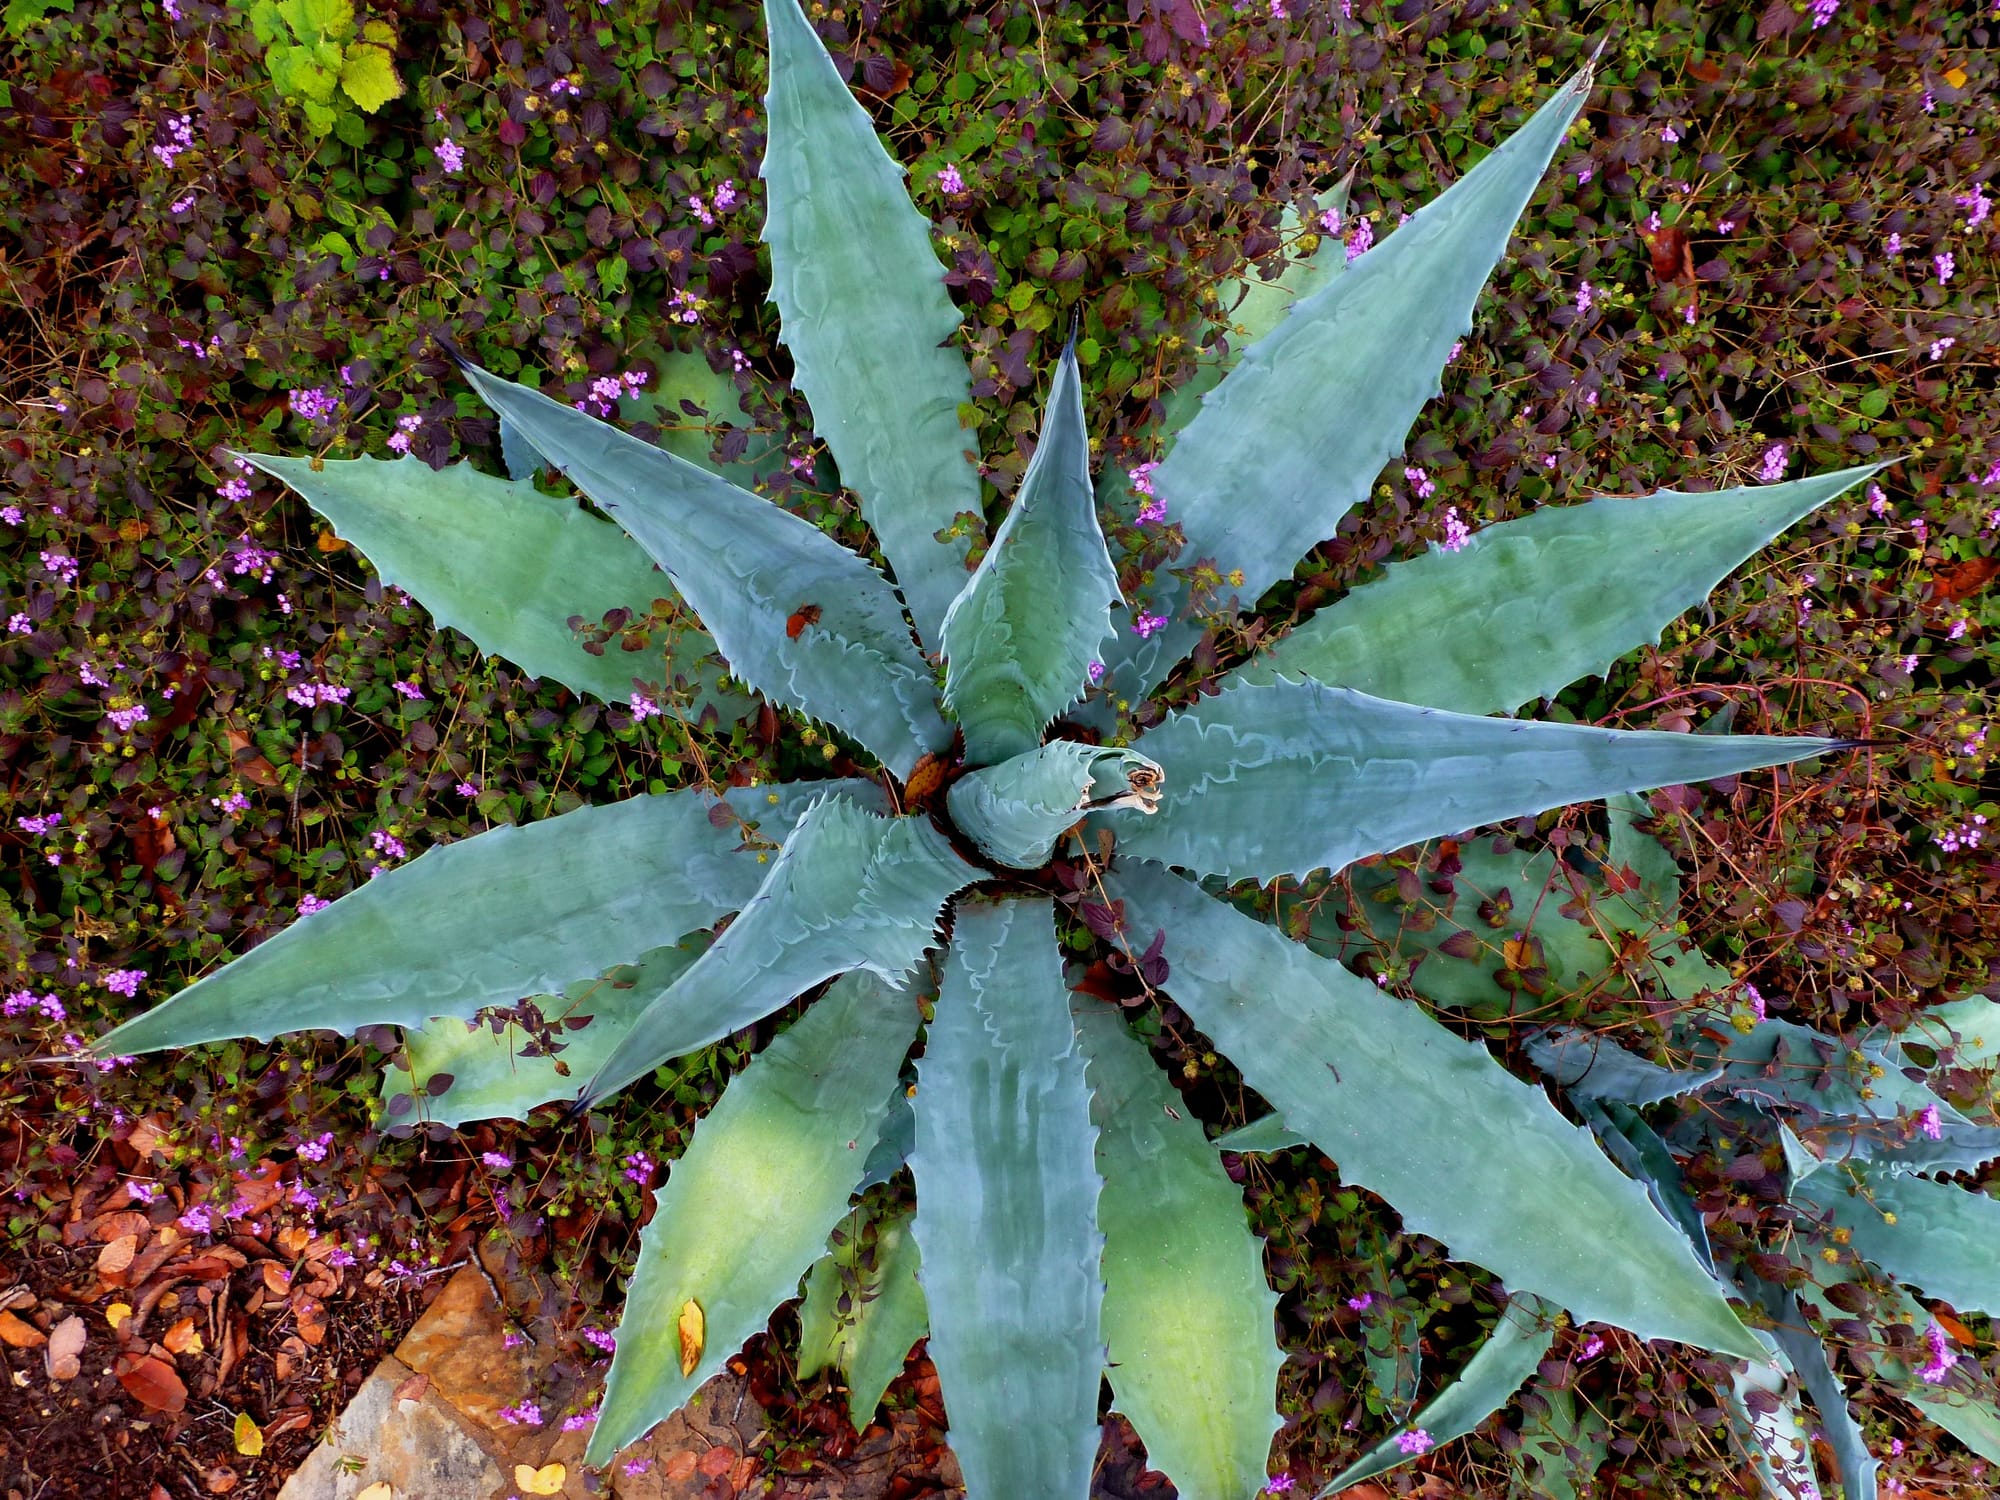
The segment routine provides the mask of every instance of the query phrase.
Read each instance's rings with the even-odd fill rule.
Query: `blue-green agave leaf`
[[[725,794],[720,824],[710,816],[719,799],[697,790],[642,796],[521,826],[504,826],[424,852],[409,864],[386,871],[94,1043],[98,1056],[133,1054],[241,1036],[267,1039],[281,1032],[393,1024],[416,1027],[439,1015],[467,1019],[486,1006],[510,1006],[523,996],[549,993],[660,948],[740,907],[755,892],[761,872],[756,849],[740,849],[750,820],[768,848],[786,836],[811,800],[837,790],[872,801],[881,794],[867,782],[829,782],[800,787],[735,789]]]
[[[1304,677],[1390,699],[1471,714],[1510,713],[1527,701],[1552,697],[1584,675],[1603,676],[1620,656],[1658,639],[1667,623],[1702,602],[1724,577],[1796,521],[1887,465],[1874,463],[1787,483],[1689,494],[1668,490],[1637,498],[1600,497],[1581,504],[1549,508],[1483,529],[1456,552],[1437,549],[1391,565],[1382,576],[1326,606],[1241,670],[1248,682]]]
[[[1107,893],[1126,902],[1128,929],[1141,935],[1165,930],[1166,991],[1286,1120],[1338,1163],[1344,1179],[1385,1197],[1413,1232],[1428,1234],[1519,1287],[1567,1307],[1576,1317],[1754,1358],[1762,1353],[1679,1233],[1595,1147],[1588,1132],[1560,1117],[1543,1091],[1507,1074],[1481,1046],[1457,1037],[1426,1015],[1159,867],[1121,858],[1106,878]],[[1476,1141],[1462,1127],[1468,1118],[1482,1122]]]
[[[1435,393],[1452,347],[1469,329],[1475,302],[1507,245],[1513,227],[1592,86],[1587,68],[1569,81],[1500,147],[1341,274],[1331,277],[1243,355],[1241,363],[1211,392],[1152,478],[1156,491],[1187,538],[1178,567],[1210,560],[1223,576],[1240,568],[1245,580],[1209,604],[1226,604],[1232,592],[1248,607],[1318,542],[1332,535],[1342,515],[1367,495],[1386,462],[1398,454],[1419,411]],[[1136,700],[1191,648],[1202,627],[1182,614],[1191,602],[1185,584],[1161,567],[1146,608],[1171,622],[1142,641],[1122,623],[1116,651],[1106,657],[1107,677],[1117,694]]]
[[[1824,1343],[1812,1330],[1799,1300],[1790,1292],[1764,1282],[1755,1288],[1773,1321],[1767,1333],[1788,1360],[1817,1411],[1831,1451],[1845,1500],[1876,1500],[1879,1462],[1870,1454],[1861,1427],[1850,1411],[1842,1384],[1832,1368]]]
[[[858,1433],[869,1425],[887,1387],[901,1371],[911,1348],[927,1332],[928,1312],[918,1275],[919,1257],[907,1210],[880,1220],[870,1241],[849,1230],[836,1229],[836,1246],[810,1270],[799,1315],[799,1376],[803,1380],[830,1366],[839,1369],[847,1379],[850,1420]]]
[[[510,479],[519,482],[530,482],[538,474],[553,468],[548,461],[509,419],[502,417],[499,422],[499,432],[503,461]]]
[[[1917,1043],[1949,1055],[1951,1065],[1969,1069],[1992,1068],[2000,1064],[2000,1002],[1976,992],[1924,1011],[1910,1030],[1895,1039],[1900,1043]]]
[[[1666,1143],[1636,1111],[1628,1106],[1581,1097],[1574,1101],[1578,1111],[1590,1126],[1607,1154],[1642,1185],[1656,1208],[1682,1231],[1702,1268],[1712,1276],[1717,1273],[1704,1220]]]
[[[483,399],[517,425],[555,465],[652,555],[708,628],[735,676],[777,702],[832,725],[856,739],[900,777],[926,752],[941,748],[951,737],[936,709],[934,680],[912,636],[894,590],[874,567],[804,520],[771,502],[541,393],[466,364],[466,374]],[[819,612],[793,636],[790,626],[805,605]]]
[[[651,363],[656,371],[655,389],[621,397],[618,410],[626,421],[646,421],[659,428],[658,446],[747,490],[787,472],[787,457],[782,435],[755,427],[755,420],[731,374],[714,370],[700,351],[666,349],[644,344],[628,348],[627,356]],[[717,435],[728,427],[756,434],[747,438],[743,457],[726,463],[713,456]]]
[[[1310,1144],[1307,1138],[1286,1125],[1282,1116],[1274,1112],[1218,1137],[1212,1144],[1216,1149],[1242,1154],[1271,1154]]]
[[[1245,1500],[1263,1486],[1273,1433],[1281,1423],[1275,1406],[1277,1377],[1284,1357],[1273,1330],[1277,1298],[1265,1280],[1261,1242],[1248,1229],[1240,1188],[1230,1181],[1202,1127],[1115,1010],[1087,997],[1072,996],[1072,1011],[1086,1056],[1103,1189],[1097,1212],[1104,1237],[1102,1318],[1116,1408],[1128,1417],[1145,1446],[1149,1467],[1168,1475],[1183,1500]]]
[[[687,627],[665,638],[665,651],[586,653],[565,622],[575,615],[594,623],[616,606],[644,616],[656,598],[675,599],[677,591],[642,548],[616,527],[585,513],[571,500],[541,495],[530,482],[502,480],[460,462],[435,472],[419,458],[323,460],[242,455],[295,490],[371,563],[383,581],[416,597],[439,624],[464,632],[483,652],[508,659],[530,674],[613,703],[629,701],[635,679],[693,682],[696,667],[716,651],[705,631]],[[741,693],[716,707],[731,722],[751,706]]]
[[[1159,805],[1160,768],[1146,757],[1132,751],[1057,740],[997,765],[964,775],[952,785],[947,801],[956,827],[991,860],[1014,868],[1034,869],[1046,864],[1062,834],[1083,822],[1092,809],[1129,806],[1144,812]]]
[[[603,975],[569,984],[561,995],[532,997],[546,1019],[557,1026],[563,1046],[559,1056],[526,1054],[529,1034],[510,1020],[497,1031],[485,1021],[438,1017],[408,1032],[404,1045],[409,1067],[393,1064],[384,1070],[381,1087],[386,1122],[458,1125],[471,1120],[498,1118],[524,1120],[539,1104],[573,1099],[629,1031],[636,1018],[698,958],[711,941],[706,931],[695,931],[675,945],[657,948]],[[565,1022],[587,1021],[579,1030],[563,1029]],[[393,1103],[407,1095],[408,1104]]]
[[[866,113],[850,94],[795,0],[765,0],[770,50],[766,153],[759,173],[767,185],[764,239],[771,252],[772,288],[798,389],[806,395],[817,434],[827,443],[877,537],[924,641],[935,646],[946,609],[965,583],[964,552],[934,539],[960,512],[981,510],[981,486],[958,410],[970,400],[969,372],[952,340],[962,319],[947,295],[927,220],[913,206],[903,186],[904,169],[885,152]]]
[[[922,1279],[931,1315],[930,1357],[935,1364],[969,1500],[1086,1500],[1099,1443],[1096,1402],[1106,1354],[1100,1329],[1102,1239],[1096,1219],[1100,1188],[1085,1069],[1063,985],[1050,901],[1029,898],[997,904],[959,902],[940,997],[919,1067],[916,1150],[913,1155]]]
[[[1400,704],[1310,682],[1243,685],[1204,699],[1145,734],[1138,747],[1162,766],[1166,778],[1160,815],[1105,814],[1122,851],[1201,874],[1260,880],[1341,868],[1360,857],[1614,792],[1707,780],[1827,753],[1847,742],[1804,737],[1703,736],[1488,718]]]
[[[1413,1416],[1405,1430],[1421,1429],[1438,1445],[1469,1433],[1506,1405],[1525,1382],[1533,1376],[1554,1339],[1558,1309],[1530,1293],[1515,1293],[1489,1335],[1453,1382],[1440,1391]],[[1348,1488],[1392,1469],[1412,1459],[1397,1443],[1400,1432],[1384,1439],[1325,1486],[1314,1500],[1329,1500]]]
[[[1606,1459],[1611,1432],[1603,1416],[1588,1401],[1580,1406],[1572,1388],[1537,1381],[1531,1391],[1543,1409],[1533,1414],[1521,1425],[1521,1445],[1510,1457],[1514,1469],[1509,1493],[1513,1500],[1585,1500],[1598,1492],[1593,1478]]]
[[[1852,1250],[1897,1278],[1964,1311],[1994,1314],[2000,1308],[2000,1203],[1976,1190],[1852,1163],[1842,1171],[1820,1173],[1794,1188],[1794,1200],[1823,1211],[1835,1227],[1849,1231]]]
[[[887,1108],[874,1151],[870,1154],[856,1188],[858,1194],[869,1188],[890,1181],[903,1169],[914,1146],[915,1121],[910,1089],[899,1083]]]
[[[1871,1345],[1866,1356],[1874,1376],[1977,1454],[1992,1463],[2000,1463],[2000,1410],[1978,1387],[1988,1387],[1988,1380],[1967,1381],[1964,1361],[1936,1384],[1921,1377],[1914,1359],[1891,1346]],[[1871,1288],[1878,1301],[1875,1317],[1884,1322],[1903,1323],[1918,1336],[1916,1348],[1926,1349],[1922,1336],[1935,1320],[1925,1308],[1901,1286],[1891,1283]],[[1833,1306],[1818,1285],[1808,1282],[1799,1288],[1800,1301],[1811,1303],[1829,1319],[1849,1316]],[[1854,1273],[1845,1262],[1824,1272],[1827,1280],[1845,1279]]]
[[[951,604],[941,628],[947,670],[943,699],[962,727],[968,763],[991,766],[1038,747],[1047,724],[1082,694],[1090,667],[1110,627],[1110,611],[1121,595],[1095,510],[1089,471],[1089,440],[1075,355],[1067,346],[1058,365],[1037,447],[1011,507],[977,570]]]
[[[894,984],[908,975],[935,941],[939,911],[951,895],[980,876],[925,818],[882,818],[836,795],[808,808],[755,893],[711,948],[640,1015],[579,1097],[594,1104],[666,1062],[752,1024],[813,986],[845,971],[863,968]]]
[[[1572,1096],[1612,1101],[1633,1106],[1652,1104],[1700,1089],[1722,1077],[1725,1070],[1719,1066],[1700,1071],[1688,1071],[1659,1065],[1607,1039],[1577,1027],[1556,1027],[1529,1037],[1524,1046],[1531,1061]]]
[[[1821,1495],[1790,1363],[1767,1333],[1760,1335],[1770,1347],[1764,1358],[1737,1364],[1721,1393],[1731,1429],[1740,1448],[1750,1459],[1764,1494],[1771,1500],[1815,1500]]]
[[[585,1454],[586,1462],[600,1465],[678,1408],[791,1296],[843,1215],[919,1017],[912,997],[863,973],[847,975],[731,1081],[659,1191],[656,1211],[642,1236],[599,1419]],[[705,1332],[698,1356],[684,1375],[679,1328],[688,1302],[696,1303]]]

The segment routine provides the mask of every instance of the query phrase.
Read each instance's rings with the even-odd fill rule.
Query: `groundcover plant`
[[[1489,1364],[1514,1369],[1557,1310],[1778,1368],[1690,1237],[1576,1125],[1474,1043],[1217,894],[1568,804],[1841,752],[1844,740],[1617,731],[1504,717],[1648,641],[1750,553],[1873,468],[1748,489],[1588,502],[1463,535],[1321,611],[1125,747],[1117,714],[1158,687],[1211,621],[1259,598],[1361,498],[1402,443],[1591,81],[1579,74],[1458,183],[1352,265],[1334,239],[1240,312],[1247,350],[1199,401],[1172,408],[1162,461],[1094,488],[1075,353],[1054,369],[1039,443],[1010,509],[969,577],[954,518],[980,508],[980,478],[958,417],[969,383],[926,222],[794,0],[770,0],[766,244],[796,381],[896,580],[761,496],[467,361],[468,378],[500,415],[512,480],[402,461],[251,458],[296,489],[395,582],[494,654],[647,715],[697,692],[693,669],[638,683],[628,663],[578,650],[567,622],[580,610],[697,614],[674,659],[719,653],[739,682],[866,750],[882,777],[650,795],[465,839],[377,878],[98,1041],[104,1056],[309,1028],[409,1027],[408,1066],[387,1088],[390,1111],[456,1121],[571,1098],[581,1109],[835,981],[733,1081],[674,1168],[644,1240],[589,1458],[601,1464],[681,1404],[808,1278],[807,1358],[842,1364],[863,1413],[925,1328],[972,1496],[1085,1496],[1097,1450],[1100,1380],[1184,1496],[1249,1496],[1265,1482],[1279,1357],[1259,1248],[1218,1155],[1118,1012],[1066,983],[1056,914],[1072,908],[1152,991],[1172,997],[1296,1133],[1456,1254],[1485,1266],[1516,1293]],[[1184,543],[1147,598],[1121,599],[1098,508],[1157,507]],[[909,1164],[915,1213],[827,1249],[854,1193]],[[1513,1389],[1398,1435],[1383,1462],[1470,1427]],[[864,1257],[873,1286],[860,1314],[827,1306]],[[540,469],[567,476],[611,521],[536,489]],[[570,1027],[561,1059],[516,1055],[553,1018]]]

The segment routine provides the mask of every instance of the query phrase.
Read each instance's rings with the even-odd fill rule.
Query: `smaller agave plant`
[[[104,1055],[313,1028],[407,1028],[389,1112],[450,1122],[569,1098],[584,1108],[834,982],[732,1081],[673,1168],[645,1234],[588,1460],[602,1464],[681,1404],[808,1279],[805,1362],[842,1364],[863,1417],[923,1329],[974,1500],[1085,1497],[1098,1448],[1101,1381],[1184,1497],[1244,1500],[1265,1482],[1280,1358],[1260,1249],[1215,1149],[1120,1013],[1065,983],[1055,898],[1077,905],[1152,990],[1171,997],[1294,1131],[1427,1234],[1506,1281],[1529,1328],[1558,1310],[1767,1365],[1770,1355],[1678,1226],[1536,1087],[1439,1021],[1212,892],[1316,871],[1563,804],[1828,755],[1847,741],[1632,731],[1504,717],[1646,642],[1769,538],[1874,470],[1762,487],[1554,507],[1404,564],[1312,617],[1127,746],[1107,705],[1141,705],[1213,622],[1289,575],[1398,452],[1591,80],[1581,73],[1461,180],[1350,267],[1333,242],[1231,310],[1245,353],[1203,370],[1200,400],[1174,403],[1151,482],[1185,545],[1125,600],[1099,522],[1137,509],[1126,477],[1093,488],[1077,357],[1062,353],[1031,465],[971,576],[952,521],[981,507],[980,480],[959,421],[969,382],[926,221],[794,0],[770,0],[766,245],[795,379],[894,576],[722,474],[468,363],[471,383],[499,413],[511,482],[461,466],[257,457],[444,623],[533,673],[638,709],[694,690],[709,652],[769,702],[838,732],[881,764],[879,777],[654,794],[476,835],[381,875],[97,1041]],[[564,622],[687,605],[712,636],[681,635],[663,678],[635,684],[636,655],[585,654]],[[909,1165],[916,1210],[828,1246],[853,1196]],[[524,1056],[514,1018],[533,1011],[568,1028],[563,1058]],[[535,468],[566,475],[610,521],[535,489]],[[865,1275],[864,1318],[829,1304]],[[1049,735],[1067,711],[1110,735]]]

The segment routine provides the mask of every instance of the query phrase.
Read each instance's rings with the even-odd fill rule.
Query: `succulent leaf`
[[[1218,1149],[1241,1154],[1271,1154],[1310,1144],[1307,1138],[1286,1125],[1282,1116],[1274,1112],[1218,1137],[1212,1144]]]
[[[1717,1272],[1705,1223],[1678,1165],[1662,1137],[1631,1107],[1581,1097],[1575,1101],[1576,1108],[1590,1126],[1608,1155],[1644,1186],[1652,1203],[1666,1218],[1680,1227],[1699,1263],[1712,1277]]]
[[[848,1205],[860,1162],[871,1149],[891,1086],[916,1031],[917,1011],[911,997],[864,973],[847,975],[733,1079],[675,1164],[642,1237],[599,1419],[584,1457],[598,1465],[679,1407],[791,1296]],[[707,1330],[699,1358],[684,1375],[676,1343],[681,1309],[695,1302]]]
[[[1394,703],[1313,682],[1237,686],[1175,715],[1145,735],[1138,746],[1166,772],[1160,816],[1141,819],[1120,811],[1102,815],[1124,852],[1206,875],[1258,879],[1340,869],[1358,857],[1616,792],[1712,779],[1828,753],[1846,743],[1827,739],[1691,735],[1481,717]]]
[[[661,652],[587,654],[565,623],[576,614],[593,623],[617,606],[643,616],[657,597],[676,598],[674,587],[645,551],[616,527],[583,512],[573,501],[541,495],[527,481],[505,481],[460,462],[435,472],[419,458],[319,460],[245,454],[246,459],[294,489],[373,565],[383,581],[414,596],[438,622],[467,634],[482,652],[506,658],[527,672],[612,703],[630,700],[634,677],[661,678]],[[681,628],[667,637],[664,680],[694,679],[696,667],[715,653],[715,643],[699,628]],[[737,692],[715,704],[726,720],[739,719],[751,703]]]
[[[1823,1211],[1836,1228],[1849,1231],[1853,1250],[1895,1277],[1965,1312],[1993,1313],[2000,1308],[2000,1262],[1993,1249],[2000,1241],[2000,1203],[1979,1191],[1850,1162],[1840,1173],[1821,1173],[1794,1188],[1794,1199]]]
[[[708,951],[646,1008],[579,1097],[592,1105],[666,1062],[746,1027],[829,977],[863,968],[892,983],[901,982],[936,941],[936,926],[944,901],[979,875],[926,819],[881,817],[842,797],[829,796],[807,808],[754,895]]]
[[[1740,1448],[1750,1458],[1766,1500],[1795,1500],[1820,1493],[1815,1469],[1789,1361],[1768,1334],[1759,1334],[1771,1347],[1764,1358],[1736,1366],[1722,1392],[1730,1426]]]
[[[817,434],[827,443],[877,537],[924,641],[935,647],[946,608],[964,585],[964,551],[934,539],[960,512],[981,510],[981,480],[968,452],[977,442],[960,424],[959,408],[970,400],[969,371],[953,341],[962,317],[946,293],[928,222],[907,197],[903,168],[889,157],[795,0],[765,0],[770,51],[766,154],[759,174],[768,186],[764,240],[771,250],[772,288],[798,389],[806,395]]]
[[[655,388],[623,397],[619,404],[622,417],[650,422],[660,429],[659,446],[747,490],[786,472],[786,456],[781,435],[757,429],[743,456],[734,462],[718,462],[713,455],[716,429],[727,427],[755,430],[755,419],[732,375],[714,370],[702,352],[642,346],[628,350],[628,355],[645,359],[655,370]]]
[[[1774,1316],[1768,1334],[1784,1354],[1816,1408],[1834,1460],[1845,1500],[1876,1500],[1879,1462],[1870,1454],[1861,1427],[1850,1411],[1842,1384],[1832,1369],[1824,1343],[1813,1333],[1796,1296],[1767,1283],[1761,1286],[1759,1299]]]
[[[706,931],[695,931],[672,946],[656,948],[606,975],[573,982],[559,995],[533,997],[550,1023],[589,1021],[577,1031],[564,1030],[560,1060],[569,1072],[558,1072],[556,1057],[524,1053],[529,1035],[511,1020],[498,1033],[489,1025],[440,1016],[408,1032],[404,1043],[409,1066],[385,1067],[380,1091],[387,1118],[457,1126],[467,1121],[496,1118],[524,1120],[535,1107],[551,1101],[572,1099],[628,1032],[640,1014],[698,958],[711,941]],[[393,1104],[407,1095],[408,1105]]]
[[[1167,991],[1285,1120],[1338,1163],[1343,1179],[1379,1194],[1400,1212],[1408,1229],[1440,1239],[1456,1254],[1569,1309],[1579,1320],[1613,1322],[1646,1338],[1665,1337],[1749,1358],[1763,1355],[1679,1234],[1591,1142],[1588,1132],[1557,1115],[1544,1092],[1507,1074],[1481,1046],[1458,1038],[1427,1016],[1160,867],[1122,858],[1105,879],[1109,894],[1126,902],[1129,931],[1166,933]],[[1476,1118],[1496,1150],[1467,1150],[1462,1121]]]
[[[1262,1246],[1246,1225],[1241,1191],[1230,1181],[1197,1119],[1181,1112],[1181,1098],[1113,1009],[1075,995],[1071,1007],[1086,1056],[1103,1189],[1097,1212],[1104,1236],[1102,1316],[1116,1408],[1129,1418],[1145,1446],[1149,1466],[1169,1476],[1182,1500],[1241,1500],[1262,1488],[1273,1434],[1280,1424],[1275,1404],[1277,1376],[1284,1357],[1273,1332],[1277,1299],[1265,1280]]]
[[[533,824],[501,827],[431,850],[361,886],[95,1042],[98,1056],[132,1054],[242,1036],[267,1039],[281,1032],[391,1023],[415,1027],[436,1016],[468,1019],[483,1007],[513,1005],[521,996],[549,993],[664,946],[742,906],[755,893],[761,873],[755,851],[739,850],[742,818],[773,840],[787,836],[811,800],[838,790],[871,802],[881,794],[867,782],[832,782],[800,787],[737,789],[724,794],[731,813],[718,828],[709,815],[719,799],[695,790],[636,797],[612,806],[581,809]]]
[[[1085,1071],[1062,978],[1050,901],[1026,898],[997,904],[960,902],[939,1000],[919,1066],[916,1149],[911,1159],[917,1190],[916,1235],[922,1252],[921,1277],[932,1319],[929,1352],[937,1371],[969,1500],[1086,1500],[1098,1449],[1097,1401],[1105,1354],[1100,1325],[1102,1240],[1096,1223],[1100,1188]]]
[[[1469,330],[1474,303],[1507,245],[1514,225],[1592,86],[1587,68],[1569,80],[1526,123],[1449,189],[1295,307],[1208,395],[1152,479],[1187,541],[1177,564],[1184,569],[1208,558],[1223,575],[1240,568],[1245,580],[1209,605],[1226,603],[1230,591],[1249,607],[1365,496],[1438,386],[1453,344]],[[1193,646],[1202,626],[1182,613],[1190,601],[1185,584],[1160,568],[1148,608],[1171,622],[1144,640],[1129,632],[1122,617],[1117,645],[1104,659],[1115,693],[1136,701]]]
[[[1110,628],[1110,609],[1121,596],[1098,521],[1089,476],[1089,436],[1084,420],[1080,376],[1072,348],[1066,348],[1057,367],[1039,441],[1017,495],[979,567],[949,607],[941,630],[947,666],[944,700],[963,730],[968,763],[988,766],[1026,753],[1038,746],[1048,723],[1083,692],[1091,663]]]
[[[857,1433],[868,1427],[888,1386],[901,1371],[913,1344],[927,1332],[928,1313],[918,1275],[919,1259],[908,1210],[883,1219],[876,1227],[870,1262],[860,1264],[861,1238],[852,1234],[812,1266],[800,1311],[798,1375],[802,1380],[832,1365],[847,1377],[849,1417]],[[839,1306],[844,1293],[851,1304],[844,1313]]]
[[[1779,484],[1688,494],[1667,490],[1639,498],[1600,497],[1581,504],[1551,507],[1480,530],[1458,551],[1433,550],[1391,565],[1382,576],[1323,608],[1237,674],[1251,683],[1303,677],[1399,701],[1472,714],[1510,713],[1527,701],[1552,697],[1584,675],[1603,676],[1620,656],[1658,639],[1667,623],[1702,602],[1724,577],[1796,521],[1887,465],[1877,463]]]
[[[913,639],[894,590],[876,569],[803,519],[704,470],[558,401],[468,364],[465,372],[482,397],[653,556],[701,618],[737,677],[779,703],[831,724],[854,738],[902,777],[923,753],[940,749],[951,738],[936,708],[933,677]],[[790,626],[809,606],[816,614],[796,634]]]
[[[1532,1063],[1572,1096],[1637,1106],[1656,1103],[1700,1089],[1725,1075],[1720,1065],[1696,1072],[1669,1068],[1641,1056],[1604,1037],[1577,1027],[1554,1027],[1530,1037],[1524,1047]]]
[[[1554,1339],[1556,1309],[1531,1293],[1516,1292],[1494,1327],[1456,1379],[1428,1401],[1408,1422],[1406,1429],[1421,1429],[1438,1445],[1474,1431],[1489,1417],[1506,1406],[1523,1384],[1533,1376]],[[1413,1459],[1397,1444],[1398,1433],[1385,1438],[1321,1490],[1314,1500],[1325,1500]]]
[[[1057,740],[1002,763],[961,777],[951,788],[947,800],[955,825],[992,861],[1015,868],[1036,869],[1047,862],[1062,834],[1081,823],[1094,806],[1158,806],[1160,769],[1156,764],[1137,752]]]

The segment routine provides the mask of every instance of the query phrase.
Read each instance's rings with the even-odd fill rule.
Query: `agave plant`
[[[1134,501],[1118,476],[1094,494],[1077,356],[1062,351],[1031,464],[976,569],[948,538],[982,491],[960,418],[969,382],[926,222],[794,0],[770,0],[766,245],[795,378],[896,582],[805,520],[715,472],[467,362],[471,383],[499,413],[513,480],[401,461],[258,458],[444,622],[533,672],[641,709],[694,683],[711,645],[738,682],[866,751],[879,777],[642,796],[465,839],[382,875],[98,1040],[105,1055],[310,1028],[408,1027],[392,1097],[451,1121],[570,1097],[584,1107],[835,982],[732,1081],[673,1169],[644,1239],[588,1460],[601,1463],[682,1404],[821,1262],[857,1188],[909,1162],[917,1207],[813,1276],[899,1278],[894,1312],[860,1325],[808,1317],[816,1352],[877,1392],[925,1325],[970,1495],[998,1500],[1086,1495],[1098,1442],[1100,1380],[1186,1497],[1248,1497],[1265,1479],[1280,1358],[1259,1248],[1215,1150],[1119,1013],[1066,984],[1052,893],[1088,889],[1138,973],[1190,1015],[1285,1122],[1403,1216],[1537,1305],[1753,1360],[1768,1357],[1683,1235],[1546,1095],[1428,1015],[1209,892],[1327,869],[1434,836],[1615,793],[1734,775],[1839,750],[1841,740],[1632,732],[1503,716],[1638,647],[1781,529],[1872,472],[1550,509],[1401,565],[1306,622],[1130,744],[1050,727],[1142,702],[1204,629],[1279,581],[1359,501],[1403,442],[1591,79],[1580,73],[1467,175],[1351,267],[1333,242],[1231,311],[1245,353],[1205,371],[1200,403],[1177,403],[1153,483],[1184,538],[1183,566],[1125,600],[1099,522]],[[682,637],[660,680],[575,648],[562,622],[662,601],[698,614],[713,641]],[[553,1062],[467,1026],[526,998],[582,1027]],[[538,466],[564,474],[610,521],[535,489]],[[947,931],[934,999],[927,964]]]

